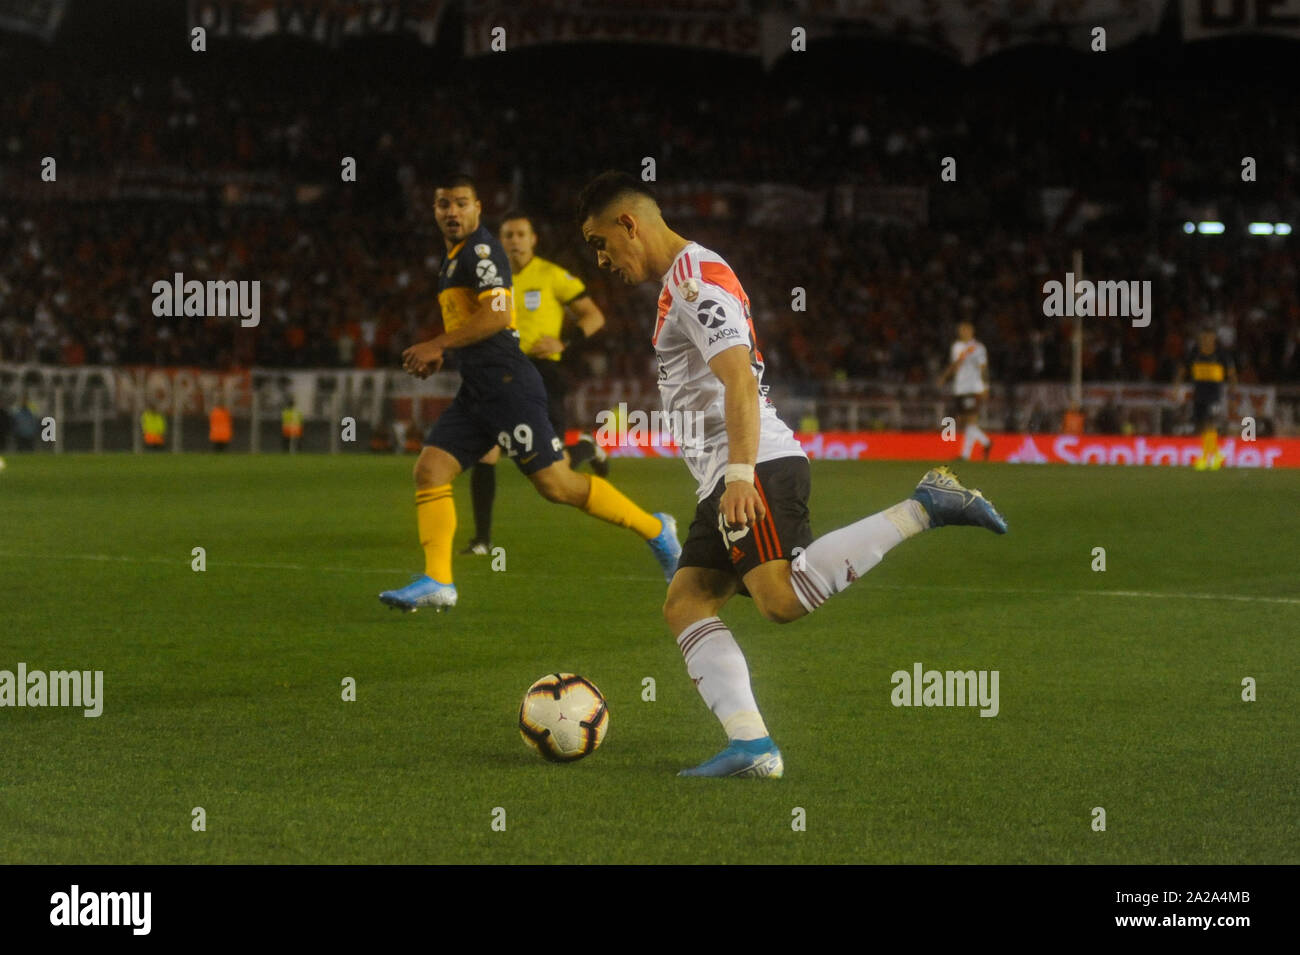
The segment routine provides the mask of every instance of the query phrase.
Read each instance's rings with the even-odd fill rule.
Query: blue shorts
[[[556,436],[549,419],[547,394],[540,375],[530,362],[520,354],[520,360],[462,369],[462,385],[452,402],[430,428],[423,444],[436,447],[452,455],[466,471],[494,446],[499,445],[506,456],[513,460],[523,474],[530,475],[564,458],[562,440]]]

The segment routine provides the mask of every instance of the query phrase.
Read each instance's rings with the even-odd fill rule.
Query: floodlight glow
[[[1225,227],[1222,222],[1212,221],[1202,221],[1197,225],[1198,231],[1202,234],[1221,234],[1225,231]]]
[[[1290,224],[1286,223],[1276,223],[1274,226],[1274,232],[1278,235],[1287,235],[1291,234],[1292,228]]]
[[[1274,234],[1274,228],[1271,223],[1263,222],[1253,222],[1248,225],[1248,232],[1253,235],[1270,235]]]

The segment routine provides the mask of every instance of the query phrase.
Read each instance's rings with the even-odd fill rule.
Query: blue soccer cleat
[[[781,753],[769,736],[754,740],[732,740],[722,752],[696,767],[680,771],[678,775],[685,777],[710,777],[714,778],[731,777],[778,778],[783,777],[784,765]]]
[[[953,472],[944,465],[927,471],[910,498],[919,502],[930,516],[932,527],[963,525],[983,527],[998,534],[1005,534],[1008,530],[1007,523],[990,502],[977,490],[968,489],[962,486]]]
[[[677,536],[677,525],[674,516],[657,511],[654,515],[660,519],[663,526],[660,534],[648,542],[664,573],[665,580],[670,582],[675,572],[682,548]]]
[[[407,612],[414,612],[421,608],[430,608],[437,612],[450,609],[457,603],[457,592],[454,584],[443,584],[425,575],[416,575],[410,584],[400,589],[382,592],[378,598],[387,606]]]

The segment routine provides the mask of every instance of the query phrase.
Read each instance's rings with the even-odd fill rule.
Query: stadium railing
[[[138,421],[146,407],[160,412],[169,420],[167,448],[174,451],[207,450],[207,414],[216,403],[229,408],[235,425],[230,449],[254,452],[280,450],[280,415],[291,399],[302,414],[306,431],[297,446],[303,450],[335,453],[369,449],[376,434],[420,434],[449,403],[460,383],[455,372],[441,373],[423,382],[392,370],[254,369],[222,372],[199,369],[133,366],[61,366],[0,363],[0,408],[8,415],[26,406],[52,440],[38,440],[37,447],[54,451],[144,450]],[[780,415],[796,430],[838,432],[939,431],[954,413],[950,399],[932,386],[849,380],[837,382],[832,395],[774,389],[770,395]],[[1174,435],[1191,433],[1190,405],[1172,385],[1146,383],[1084,383],[1083,406],[1090,433]],[[987,427],[1008,432],[1056,431],[1071,400],[1067,383],[1033,382],[1008,387],[995,382],[984,415]],[[600,412],[620,407],[649,413],[660,409],[658,390],[652,378],[587,380],[571,390],[568,401],[570,427],[594,432]],[[1248,385],[1232,389],[1225,417],[1234,427],[1250,417],[1261,435],[1295,435],[1300,414],[1300,386]],[[0,430],[0,451],[15,444],[8,427]]]

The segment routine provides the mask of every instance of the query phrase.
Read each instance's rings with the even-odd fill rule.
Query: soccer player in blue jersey
[[[539,373],[520,349],[511,298],[512,276],[508,259],[497,238],[480,224],[481,206],[473,180],[461,174],[441,180],[435,192],[435,218],[447,249],[439,271],[439,297],[445,331],[434,339],[411,346],[402,353],[405,371],[423,379],[441,368],[446,351],[457,350],[462,384],[455,398],[430,429],[414,469],[418,531],[425,558],[425,572],[405,587],[379,594],[385,605],[410,612],[425,606],[438,611],[455,606],[458,594],[452,579],[452,543],[456,522],[451,486],[454,478],[498,445],[547,500],[577,507],[593,517],[627,528],[648,542],[667,580],[672,577],[680,550],[673,517],[665,513],[648,514],[599,476],[577,475],[565,462],[562,443],[548,419],[547,396]]]

